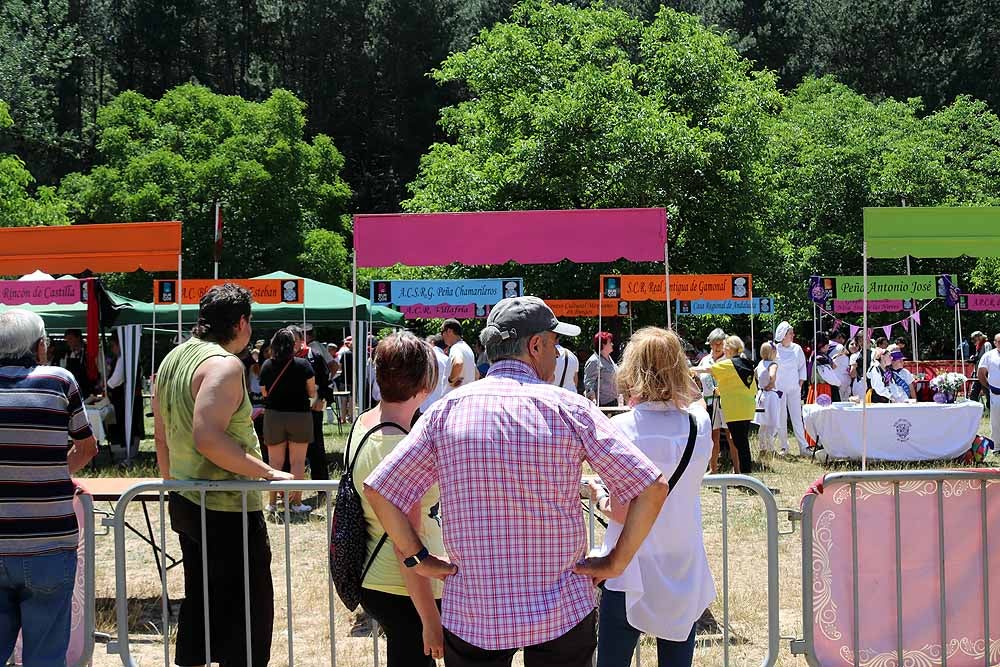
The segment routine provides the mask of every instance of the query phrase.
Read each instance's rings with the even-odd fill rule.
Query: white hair
[[[46,332],[44,322],[40,316],[33,312],[21,309],[11,309],[0,313],[0,358],[14,359],[29,356],[34,356],[36,347],[39,341],[46,337]]]

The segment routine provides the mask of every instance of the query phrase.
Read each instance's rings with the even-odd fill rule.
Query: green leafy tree
[[[784,258],[769,271],[794,319],[811,319],[811,309],[805,297],[804,278],[811,274],[860,276],[863,208],[870,206],[947,206],[996,204],[1000,199],[1000,122],[984,103],[965,98],[927,116],[919,100],[874,102],[830,78],[808,79],[789,95],[783,112],[772,121],[766,171],[772,175],[767,217],[771,222],[771,237]],[[911,272],[924,274],[947,273],[958,275],[962,287],[969,285],[973,259],[912,259]],[[948,340],[950,321],[942,306],[935,305],[928,314],[936,337]],[[869,263],[870,273],[905,273],[904,260],[878,260]],[[900,319],[896,314],[873,317],[874,324],[885,324]]]
[[[29,190],[35,180],[17,156],[0,153],[0,227],[48,225],[62,225],[69,224],[66,205],[57,197],[53,187],[39,187],[33,197]],[[14,125],[7,104],[0,100],[0,135]]]
[[[308,142],[304,138],[304,104],[287,91],[277,90],[263,103],[252,103],[238,97],[217,95],[203,87],[184,84],[155,101],[134,92],[123,93],[99,113],[101,164],[87,174],[69,174],[59,188],[78,219],[89,222],[144,220],[181,220],[184,224],[184,247],[186,274],[192,276],[212,275],[214,201],[222,202],[226,241],[219,275],[245,277],[276,269],[299,270],[311,277],[311,265],[298,266],[299,255],[307,251],[309,233],[321,230],[332,233],[322,239],[325,247],[341,245],[351,223],[345,211],[352,193],[341,177],[343,158],[328,136],[318,135]]]
[[[766,118],[781,106],[772,75],[753,71],[721,35],[705,27],[698,18],[664,8],[648,23],[604,6],[582,9],[534,0],[517,6],[510,20],[480,34],[469,49],[450,56],[432,76],[442,84],[464,86],[470,99],[442,110],[441,125],[452,141],[434,144],[424,157],[404,209],[410,211],[496,210],[637,207],[667,207],[673,271],[684,272],[753,270],[762,260],[756,212],[762,203],[760,158],[768,138],[763,131]],[[609,266],[581,266],[565,263],[551,267],[524,269],[534,290],[550,296],[595,296],[598,274]],[[644,272],[662,272],[662,264],[628,268]],[[663,320],[662,305],[655,308],[658,322]],[[628,233],[609,225],[608,234]]]

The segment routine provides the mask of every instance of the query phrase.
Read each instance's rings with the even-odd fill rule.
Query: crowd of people
[[[905,341],[877,340],[865,359],[858,339],[847,342],[839,331],[816,334],[816,351],[805,352],[786,321],[753,357],[740,337],[713,329],[703,356],[691,358],[675,332],[649,326],[634,333],[616,361],[613,335],[597,331],[580,381],[580,359],[567,345],[581,330],[557,319],[541,299],[520,296],[497,303],[475,345],[466,343],[461,323],[449,319],[427,340],[402,331],[368,343],[375,403],[354,421],[345,452],[365,522],[364,534],[351,546],[366,565],[356,574],[361,606],[386,632],[389,665],[510,665],[515,651],[524,650],[524,665],[585,666],[627,666],[642,632],[657,638],[658,665],[691,665],[697,620],[716,595],[702,539],[700,489],[702,474],[717,471],[723,439],[735,472],[752,473],[749,429],[758,425],[761,454],[789,452],[788,423],[800,452],[806,447],[801,412],[809,384],[839,400],[913,401],[913,378],[904,371]],[[251,295],[229,283],[205,293],[192,337],[165,355],[152,391],[157,463],[164,480],[301,480],[308,462],[314,479],[328,478],[321,415],[338,387],[348,387],[354,364],[351,339],[333,350],[316,341],[309,327],[283,327],[268,341],[252,346]],[[97,451],[73,369],[51,365],[43,321],[35,313],[14,309],[0,313],[0,441],[7,464],[0,469],[0,618],[0,658],[9,655],[18,632],[23,630],[25,665],[58,665],[66,652],[78,536],[71,478]],[[169,520],[182,551],[185,595],[177,621],[175,660],[178,665],[205,664],[206,628],[210,628],[211,663],[267,665],[275,613],[266,513],[278,500],[234,491],[181,491],[168,493]],[[590,497],[609,521],[603,544],[588,554],[580,497]],[[1000,350],[982,353],[977,377],[994,402],[1000,401]],[[245,628],[244,576],[249,583],[250,631]],[[305,511],[300,495],[289,493],[290,510]],[[584,461],[595,474],[581,485]]]

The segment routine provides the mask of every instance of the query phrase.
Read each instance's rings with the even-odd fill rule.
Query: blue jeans
[[[6,664],[13,651],[19,630],[23,633],[23,664],[27,667],[65,667],[70,634],[72,599],[77,567],[77,552],[73,550],[33,556],[0,556],[0,664]]]
[[[626,615],[626,593],[608,590],[602,587],[598,633],[598,667],[628,667],[632,662],[633,655],[641,632],[630,625]],[[693,625],[687,640],[679,642],[657,638],[657,667],[688,667],[692,664],[695,644],[695,629]]]

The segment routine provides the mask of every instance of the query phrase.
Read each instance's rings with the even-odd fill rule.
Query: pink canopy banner
[[[357,215],[354,219],[354,247],[358,267],[384,267],[399,263],[411,266],[443,266],[458,262],[469,265],[500,264],[512,261],[524,264],[548,264],[567,259],[579,263],[607,262],[623,258],[634,261],[664,261],[667,221],[665,208],[648,209],[615,209],[409,214]]]
[[[868,300],[868,313],[894,312],[899,312],[909,309],[902,300]],[[863,312],[863,300],[847,300],[835,299],[833,302],[833,312],[838,314],[849,313],[858,313]]]
[[[1000,295],[976,294],[962,294],[959,301],[963,304],[962,308],[972,311],[1000,311]]]
[[[470,319],[487,316],[485,310],[477,312],[477,306],[473,304],[460,305],[448,304],[437,304],[433,305],[423,305],[401,306],[400,309],[406,319],[446,319],[450,318],[461,319]]]
[[[0,304],[11,306],[22,305],[44,305],[57,304],[64,305],[81,303],[81,284],[79,280],[54,280],[26,281],[8,280],[0,282]]]

